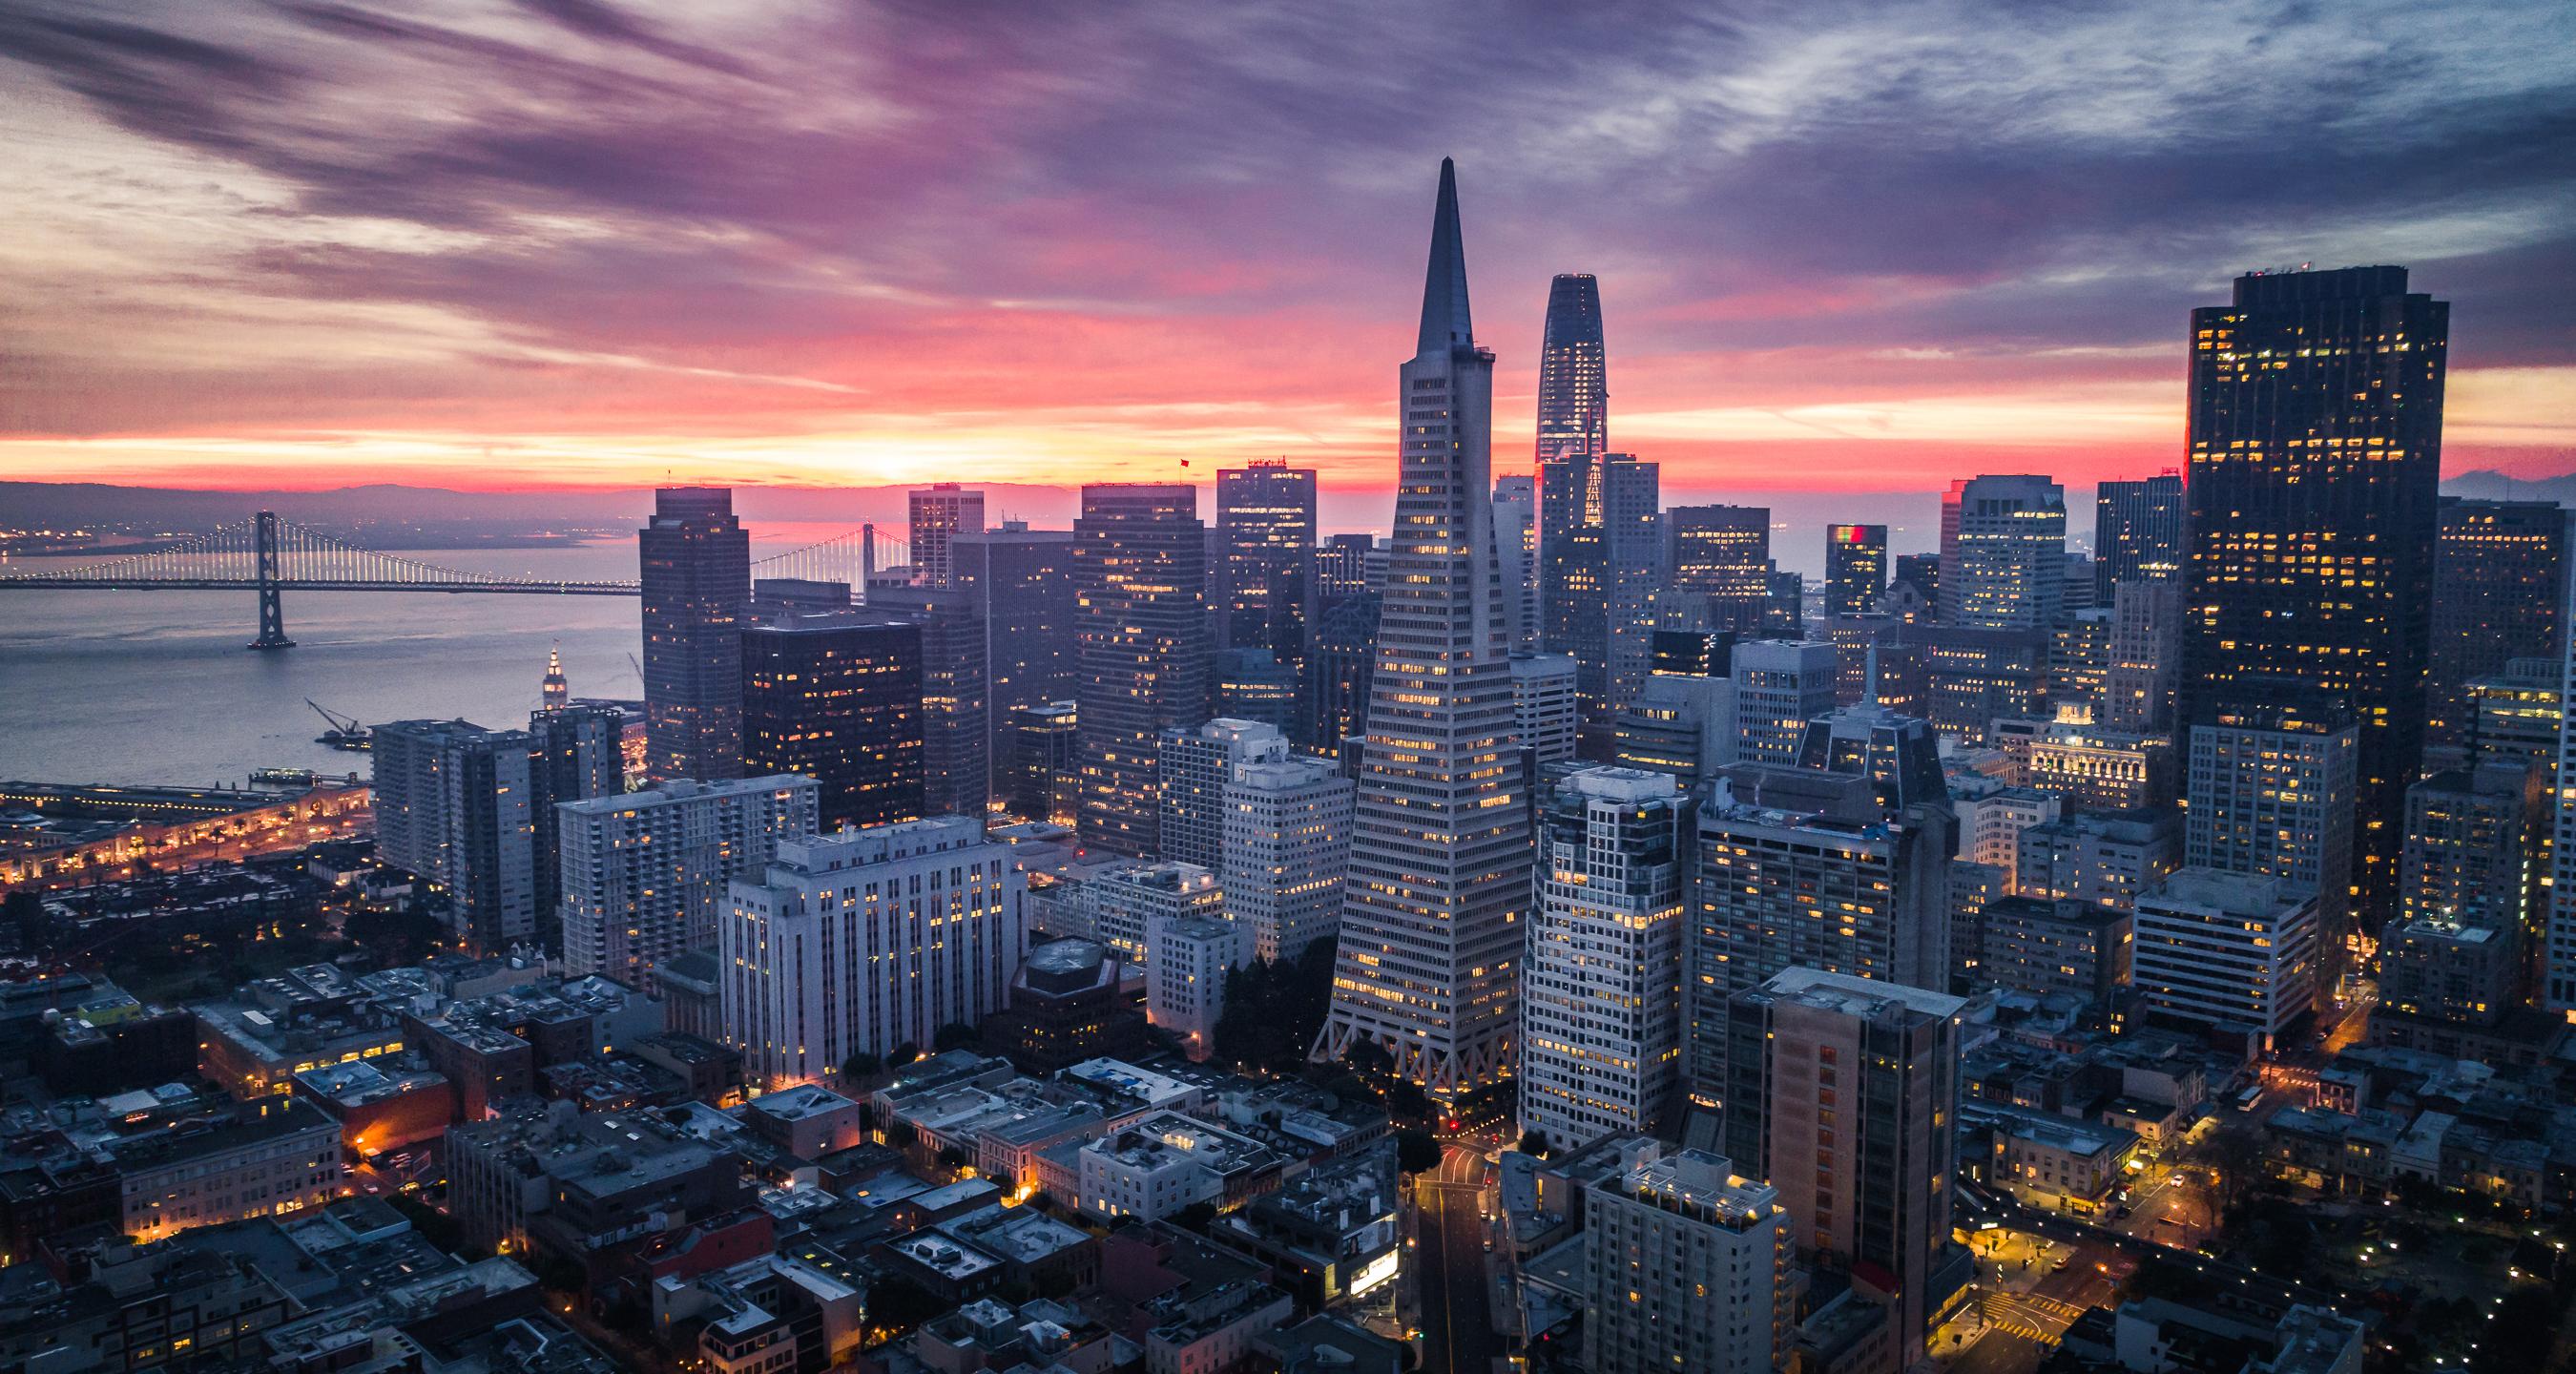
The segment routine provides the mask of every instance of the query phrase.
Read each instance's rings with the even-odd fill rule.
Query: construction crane
[[[347,751],[364,751],[371,748],[371,730],[354,718],[340,715],[307,698],[305,703],[326,721],[329,728],[321,735],[316,737],[316,742],[332,748]]]

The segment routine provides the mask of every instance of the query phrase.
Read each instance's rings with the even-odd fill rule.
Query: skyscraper
[[[999,529],[957,536],[949,546],[953,583],[968,593],[984,631],[984,675],[997,791],[1008,789],[999,776],[1010,768],[1011,751],[1004,740],[1014,710],[1072,700],[1077,682],[1076,600],[1072,575],[1074,536],[1071,531],[1031,530],[1021,521],[1005,521]]]
[[[810,776],[821,785],[817,811],[822,827],[867,826],[917,818],[924,813],[922,628],[911,621],[857,619],[854,614],[755,627],[742,633],[743,758],[756,773]]]
[[[1724,1122],[1724,1141],[1738,1168],[1769,1178],[1791,1220],[1798,1249],[1851,1271],[1888,1294],[1896,1359],[1885,1367],[1911,1369],[1921,1361],[1937,1301],[1953,1289],[1934,1284],[1952,1249],[1952,1198],[1958,1151],[1961,998],[1802,966],[1786,970],[1733,998],[1728,1008],[1735,1072]]]
[[[1730,631],[1745,635],[1765,633],[1772,598],[1768,508],[1715,504],[1673,507],[1663,516],[1668,536],[1669,583],[1686,622],[1667,627]]]
[[[1590,274],[1559,274],[1552,279],[1544,323],[1539,378],[1536,458],[1541,462],[1563,455],[1598,456],[1608,452],[1606,364],[1602,311],[1596,279]]]
[[[2456,744],[2467,738],[2467,682],[2501,671],[2514,658],[2557,655],[2560,634],[2559,611],[2565,588],[2566,512],[2552,501],[2472,501],[2446,497],[2442,499],[2435,565],[2428,695],[2428,743]]]
[[[1374,536],[1366,534],[1336,534],[1328,537],[1314,551],[1314,584],[1318,615],[1345,601],[1371,592],[1368,575],[1370,557],[1375,546]]]
[[[992,792],[988,631],[973,589],[952,584],[877,588],[868,607],[845,614],[882,623],[906,622],[918,627],[920,646],[923,815],[983,815]]]
[[[564,707],[570,704],[569,684],[563,672],[559,649],[550,649],[547,670],[541,682],[541,705],[546,708]]]
[[[2246,704],[2208,702],[2190,731],[2184,865],[2281,879],[2288,894],[2315,897],[2330,940],[2340,943],[2353,873],[2357,725],[2341,699],[2281,688]]]
[[[643,667],[648,733],[648,777],[724,780],[741,775],[741,632],[750,603],[749,538],[731,511],[729,488],[689,488],[657,490],[655,514],[639,534]]]
[[[1221,872],[1225,838],[1226,792],[1238,765],[1283,759],[1288,756],[1288,743],[1280,731],[1269,725],[1250,721],[1218,718],[1194,726],[1166,728],[1159,738],[1156,786],[1159,809],[1159,858]]]
[[[1739,1105],[1727,1098],[1726,999],[1791,966],[1830,970],[1922,988],[1947,988],[1949,981],[1950,864],[1957,825],[1945,797],[1894,808],[1885,804],[1865,750],[1855,768],[1829,770],[1736,765],[1721,769],[1712,799],[1700,809],[1694,853],[1697,893],[1689,931],[1686,995],[1689,1088],[1694,1101],[1731,1110]]]
[[[1506,475],[1496,479],[1493,496],[1496,537],[1505,563],[1504,582],[1511,618],[1508,634],[1513,651],[1536,651],[1540,627],[1538,561],[1537,493],[1534,475]]]
[[[542,708],[530,716],[531,759],[529,773],[532,838],[530,859],[536,903],[535,927],[542,935],[557,931],[556,911],[561,896],[559,803],[621,794],[624,790],[623,717],[617,707],[562,705]]]
[[[2047,630],[2063,602],[2065,557],[2065,513],[2062,487],[2046,476],[2026,475],[1984,475],[1955,482],[1944,497],[1939,591],[1944,623],[1970,628]]]
[[[1359,592],[1336,603],[1319,617],[1311,642],[1305,677],[1301,744],[1319,753],[1338,754],[1343,739],[1364,732],[1376,659],[1378,631],[1383,607],[1381,596]]]
[[[1588,722],[1601,722],[1634,692],[1644,675],[1650,598],[1662,579],[1663,551],[1659,526],[1659,468],[1625,454],[1570,451],[1542,461],[1538,473],[1541,642],[1544,652],[1571,656],[1578,663],[1578,690]]]
[[[1226,791],[1222,855],[1218,871],[1228,917],[1248,928],[1256,955],[1265,960],[1296,960],[1316,941],[1333,937],[1340,925],[1351,846],[1354,786],[1333,764],[1310,758],[1279,758],[1236,764]]]
[[[2419,769],[2430,632],[2448,304],[2408,290],[2405,268],[2366,268],[2239,277],[2231,304],[2194,310],[2187,439],[2189,462],[2181,719],[2198,720],[2201,697],[2229,697],[2240,680],[2305,681],[2345,698],[2360,719],[2360,877],[2367,920],[2385,918],[2393,895],[2405,789]]]
[[[1074,556],[1080,674],[1077,692],[1083,780],[1080,831],[1084,845],[1115,853],[1150,855],[1158,852],[1157,753],[1162,730],[1207,718],[1206,541],[1194,487],[1175,484],[1093,484],[1084,487]]]
[[[378,849],[384,861],[446,891],[453,927],[473,952],[496,953],[537,936],[538,876],[535,871],[531,773],[534,739],[525,731],[488,730],[467,721],[410,720],[378,725],[371,734]]]
[[[567,973],[604,975],[637,988],[652,987],[657,967],[685,951],[715,945],[729,881],[758,874],[782,840],[803,838],[816,832],[819,786],[813,779],[779,774],[704,784],[680,779],[646,791],[574,802],[559,808],[562,836],[560,925]]]
[[[2182,586],[2178,577],[2115,583],[2104,688],[2104,711],[2100,722],[2109,730],[2148,735],[2170,735],[2175,729]]]
[[[1583,1364],[1595,1374],[1767,1374],[1788,1364],[1782,1356],[1791,1335],[1791,1217],[1769,1185],[1736,1175],[1730,1160],[1698,1150],[1682,1150],[1668,1157],[1621,1161],[1619,1172],[1586,1189],[1584,1207],[1588,1313]]]
[[[1501,560],[1491,517],[1490,443],[1493,355],[1473,340],[1453,166],[1444,159],[1416,355],[1400,368],[1401,456],[1392,553],[1359,783],[1350,876],[1330,1012],[1315,1054],[1330,1060],[1365,1040],[1389,1052],[1399,1073],[1445,1100],[1495,1080],[1511,1063],[1522,924],[1531,896],[1531,854],[1514,726]]]
[[[1025,819],[1071,824],[1077,812],[1079,789],[1078,714],[1075,702],[1061,701],[1015,708],[1010,714],[1010,779],[1007,794],[1011,813]]]
[[[1834,524],[1826,527],[1826,614],[1836,616],[1870,613],[1888,586],[1887,527],[1883,525]]]
[[[2100,605],[2110,604],[2117,583],[2178,580],[2181,575],[2185,505],[2182,476],[2170,470],[2149,479],[2104,481],[2097,485],[2094,548],[2095,602]]]
[[[915,575],[924,586],[948,587],[954,576],[953,542],[958,535],[982,533],[984,526],[984,493],[949,481],[908,492],[910,552]]]
[[[1311,562],[1317,534],[1315,470],[1287,467],[1285,458],[1218,471],[1216,492],[1217,584],[1219,643],[1220,647],[1269,649],[1282,664],[1302,664],[1307,627],[1312,617]]]
[[[2184,866],[2136,899],[2133,983],[2139,1002],[2155,1017],[2194,1024],[2247,1027],[2261,1033],[2260,1049],[2271,1051],[2283,1031],[2313,1014],[2319,992],[2321,935],[2317,899],[2278,877]]]
[[[1671,1096],[1679,1072],[1685,909],[1689,862],[1678,822],[1687,804],[1672,776],[1615,766],[1578,771],[1556,790],[1541,819],[1541,900],[1530,925],[1523,975],[1519,1121],[1559,1146],[1572,1147],[1609,1134],[1649,1130]]]
[[[1794,764],[1809,722],[1835,707],[1839,666],[1834,649],[1829,643],[1758,640],[1733,645],[1731,670],[1738,758],[1750,763]]]

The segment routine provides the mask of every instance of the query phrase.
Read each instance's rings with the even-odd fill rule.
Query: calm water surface
[[[295,649],[259,654],[242,648],[256,633],[256,597],[242,592],[0,591],[0,779],[178,785],[241,784],[253,767],[290,766],[366,774],[367,755],[330,750],[313,741],[324,725],[305,699],[366,722],[456,715],[495,728],[522,727],[537,703],[549,649],[559,647],[574,696],[641,698],[642,686],[628,655],[640,653],[639,604],[633,597],[284,593],[283,612]],[[541,549],[407,551],[413,558],[460,570],[573,579],[632,578],[635,545],[621,541]],[[837,527],[754,526],[754,559],[842,533]],[[11,567],[86,561],[23,559]]]

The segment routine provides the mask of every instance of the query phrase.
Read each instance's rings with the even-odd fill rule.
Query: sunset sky
[[[273,488],[397,480],[469,488],[628,485],[662,479],[794,484],[1147,478],[1285,454],[1345,487],[1384,485],[1392,469],[1394,367],[1410,349],[1437,159],[1457,157],[1478,331],[1500,356],[1497,470],[1527,464],[1537,336],[1551,272],[1599,273],[1608,328],[1613,446],[1664,463],[1666,490],[1927,490],[1973,470],[2049,471],[2074,484],[2179,464],[2185,315],[2248,267],[2398,262],[2454,309],[2447,470],[2576,471],[2576,5],[2535,3],[1913,4],[869,4],[218,0],[150,5],[14,0],[0,32],[0,477]]]

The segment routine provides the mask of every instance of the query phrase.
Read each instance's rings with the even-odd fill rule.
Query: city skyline
[[[1129,481],[1285,453],[1331,488],[1381,488],[1384,418],[1355,337],[1383,329],[1419,166],[1454,153],[1480,185],[1501,432],[1531,431],[1542,309],[1553,274],[1591,272],[1618,327],[1620,445],[1664,466],[1670,490],[1885,489],[1892,473],[1970,466],[2052,471],[2072,486],[2161,472],[2182,445],[2173,322],[2250,265],[2403,262],[2441,287],[2480,342],[2453,373],[2448,468],[2544,476],[2576,466],[2576,355],[2560,329],[2565,175],[2547,153],[2569,20],[2541,5],[2392,32],[2368,9],[2235,15],[2177,52],[2145,20],[2011,12],[1921,35],[1859,10],[1699,23],[1653,14],[1616,29],[1571,15],[1481,37],[1438,73],[1433,117],[1373,120],[1401,91],[1385,63],[1432,15],[1202,20],[1136,49],[1105,19],[665,17],[588,6],[430,21],[304,8],[127,22],[40,8],[0,22],[1,83],[42,155],[11,173],[31,222],[0,262],[24,379],[0,406],[0,477],[330,486],[351,471],[483,489],[703,481],[744,485],[1035,479],[1072,462]],[[321,123],[360,99],[412,90],[422,111],[326,144]],[[1356,115],[1292,102],[1308,68],[1349,72]],[[938,42],[943,61],[916,81],[878,80],[888,51]],[[1526,61],[1560,51],[1564,102],[1531,98]],[[1615,198],[1620,215],[1563,214],[1568,195]],[[2296,110],[2310,137],[2275,139],[2273,115]],[[1078,80],[1087,55],[1131,80]]]

